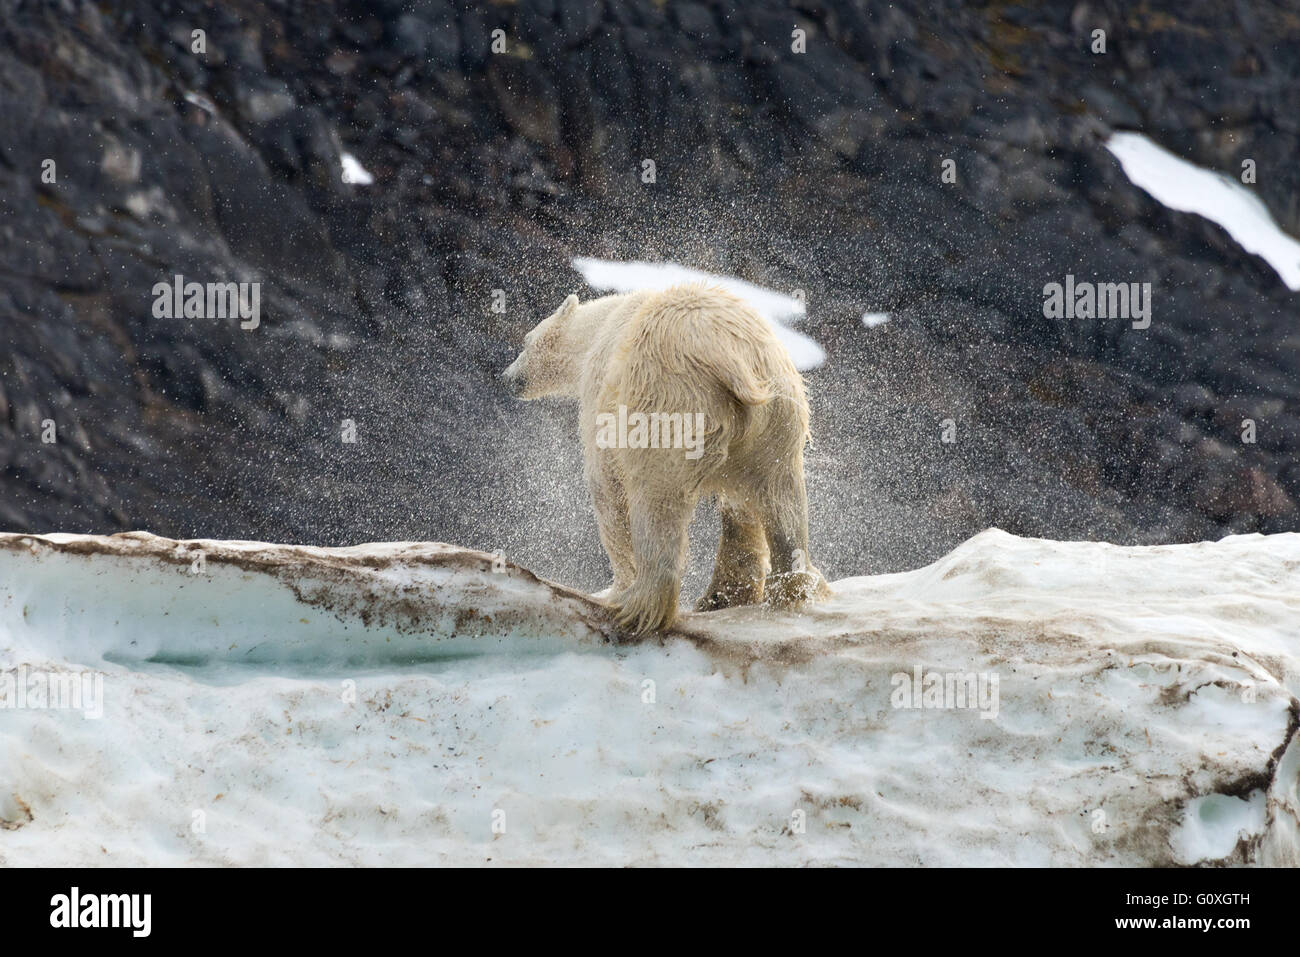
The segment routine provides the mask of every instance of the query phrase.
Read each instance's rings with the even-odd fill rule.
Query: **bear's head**
[[[585,350],[585,344],[574,340],[571,320],[579,304],[578,296],[571,294],[555,312],[537,325],[525,336],[523,351],[505,371],[502,377],[516,398],[529,400],[552,396],[576,396],[581,358]]]

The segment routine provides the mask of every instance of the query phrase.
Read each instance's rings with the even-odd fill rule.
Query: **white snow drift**
[[[687,617],[677,634],[638,644],[614,644],[600,605],[489,555],[436,544],[385,544],[333,549],[158,538],[0,535],[0,675],[38,693],[15,708],[16,691],[0,682],[0,865],[189,864],[824,864],[1025,865],[1300,864],[1300,748],[1297,744],[1300,646],[1300,534],[1233,537],[1216,543],[1140,548],[1022,539],[991,529],[919,571],[839,581],[834,599],[798,616],[752,607]],[[102,718],[49,691],[72,677],[102,681]]]

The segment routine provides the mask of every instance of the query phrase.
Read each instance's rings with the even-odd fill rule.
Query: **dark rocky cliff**
[[[572,409],[511,403],[495,382],[526,329],[572,291],[591,295],[568,265],[572,255],[673,260],[807,295],[805,329],[827,347],[829,362],[809,375],[816,445],[809,462],[816,560],[831,577],[919,565],[989,524],[1020,534],[1154,544],[1300,527],[1300,330],[1296,295],[1214,224],[1166,209],[1130,183],[1101,142],[1112,129],[1134,129],[1201,165],[1233,173],[1254,159],[1257,194],[1285,230],[1300,234],[1300,16],[1288,2],[1219,3],[595,2],[138,2],[0,2],[0,530],[154,533],[337,544],[369,540],[436,539],[495,550],[569,583],[596,586],[606,571],[586,501]],[[1065,276],[1153,283],[1153,324],[1043,318],[1042,287]],[[154,319],[152,288],[177,273],[198,281],[260,281],[262,326],[243,331],[234,320]],[[342,182],[340,152],[352,153],[375,178],[370,186]],[[888,325],[863,328],[866,310],[891,312]],[[1104,56],[1087,49],[1096,28],[1108,33]],[[1257,421],[1257,443],[1240,441],[1242,419]],[[940,443],[941,420],[955,420],[957,442]],[[941,182],[942,160],[956,160],[957,183]],[[342,420],[356,422],[358,442],[340,441]],[[791,52],[793,29],[806,31],[807,53]],[[41,442],[44,420],[56,420],[58,442]],[[641,182],[642,160],[655,161],[657,182]],[[192,53],[192,30],[205,30],[206,52]],[[504,30],[506,52],[491,52],[494,29]]]

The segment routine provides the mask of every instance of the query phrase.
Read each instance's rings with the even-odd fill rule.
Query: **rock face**
[[[640,644],[611,643],[607,613],[589,599],[487,554],[428,542],[332,548],[123,535],[0,536],[0,864],[12,866],[451,863],[1041,866],[1300,865],[1300,534],[1234,536],[1221,541],[1146,548],[1027,539],[989,529],[921,570],[837,581],[832,599],[798,615],[753,606],[685,616],[676,632]]]
[[[918,566],[990,524],[1021,533],[1134,542],[1181,541],[1300,526],[1300,363],[1295,294],[1214,224],[1165,209],[1129,182],[1101,142],[1111,129],[1138,129],[1177,154],[1233,175],[1253,159],[1256,194],[1285,229],[1300,233],[1299,23],[1284,0],[1241,7],[999,4],[987,7],[868,0],[813,4],[524,1],[499,5],[422,2],[223,3],[188,12],[158,0],[121,4],[0,2],[0,528],[20,531],[148,529],[157,533],[319,542],[443,539],[506,554],[564,582],[596,588],[607,574],[582,486],[573,415],[511,404],[495,383],[525,330],[570,292],[590,293],[568,266],[572,255],[674,260],[806,295],[809,329],[831,356],[809,379],[817,446],[809,461],[813,532],[830,576]],[[1153,324],[1043,318],[1042,287],[1065,277],[1153,283]],[[262,324],[246,331],[235,320],[154,318],[152,287],[178,274],[197,282],[260,282]],[[369,186],[342,181],[345,151],[374,178]],[[889,311],[889,323],[864,329],[864,311]],[[1107,52],[1089,50],[1100,28]]]

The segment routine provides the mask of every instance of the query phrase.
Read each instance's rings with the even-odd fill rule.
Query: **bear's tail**
[[[725,389],[744,407],[766,405],[773,397],[773,393],[769,386],[758,379],[755,375],[752,366],[744,361],[742,355],[732,355],[720,361],[716,359],[710,363],[711,370]]]
[[[711,371],[723,389],[733,397],[734,417],[729,425],[724,425],[724,431],[740,436],[747,435],[759,420],[759,411],[781,397],[780,392],[769,379],[762,377],[752,361],[743,361],[751,358],[741,353],[736,356],[710,363]]]

